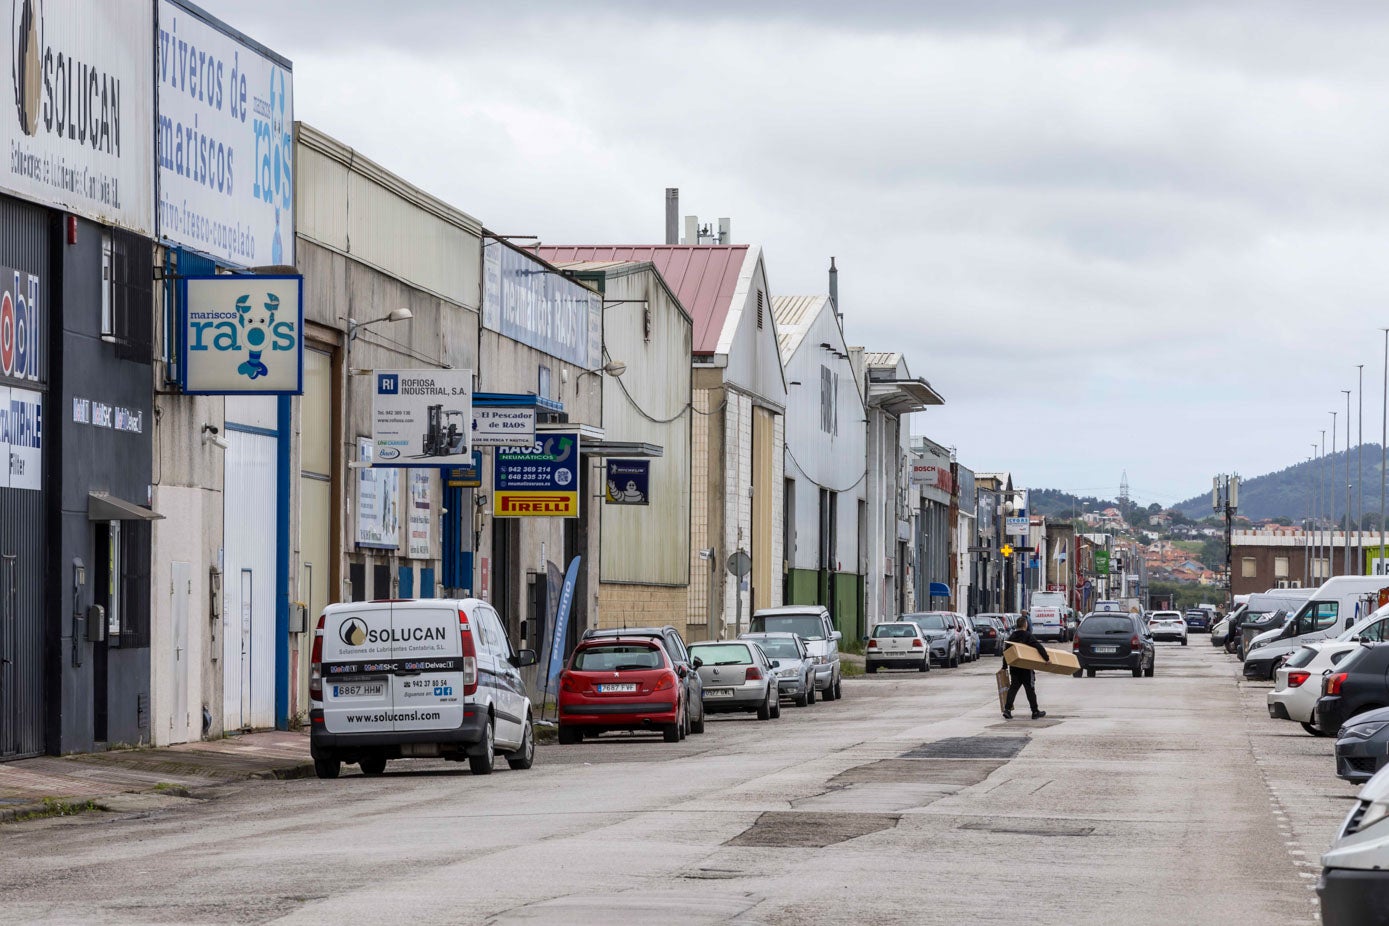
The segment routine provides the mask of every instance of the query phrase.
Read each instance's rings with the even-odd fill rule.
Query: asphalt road
[[[990,658],[960,669],[846,679],[844,700],[799,709],[785,704],[779,721],[712,717],[707,733],[677,744],[627,736],[567,747],[542,746],[534,769],[477,778],[458,765],[420,760],[393,763],[382,778],[251,782],[163,801],[147,812],[85,815],[0,827],[0,922],[562,923],[567,926],[657,923],[821,924],[834,923],[1224,924],[1247,921],[1269,926],[1315,923],[1314,865],[1352,790],[1330,776],[1328,744],[1266,720],[1260,691],[1235,683],[1235,664],[1196,636],[1188,648],[1161,643],[1155,679],[1111,673],[1092,679],[1040,676],[1044,721],[1000,719]]]

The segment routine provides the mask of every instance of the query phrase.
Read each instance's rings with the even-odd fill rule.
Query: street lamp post
[[[1363,475],[1363,375],[1364,364],[1357,365],[1358,376],[1357,399],[1358,403],[1357,418],[1357,458],[1356,493],[1356,521],[1357,543],[1363,553],[1364,512]]]
[[[1344,574],[1348,575],[1352,574],[1350,560],[1350,529],[1352,486],[1350,478],[1350,404],[1351,390],[1342,390],[1346,397],[1346,458],[1345,462],[1346,482],[1346,509],[1344,519],[1344,549],[1343,564]]]

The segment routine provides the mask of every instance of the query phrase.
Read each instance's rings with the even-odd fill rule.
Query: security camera
[[[227,440],[218,436],[209,436],[206,441],[212,444],[224,451],[228,450],[230,445]]]

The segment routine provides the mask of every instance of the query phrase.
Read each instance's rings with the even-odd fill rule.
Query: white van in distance
[[[479,599],[419,599],[346,603],[330,605],[319,619],[313,644],[310,678],[311,754],[319,778],[337,778],[343,762],[357,763],[365,775],[381,775],[388,760],[411,757],[438,757],[459,761],[466,758],[473,774],[490,774],[496,754],[504,755],[512,769],[529,769],[535,756],[531,703],[518,669],[537,662],[534,650],[513,651],[500,618],[490,604]]]

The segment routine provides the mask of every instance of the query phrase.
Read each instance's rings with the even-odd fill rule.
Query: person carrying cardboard
[[[1005,664],[1010,674],[1010,683],[1002,713],[1005,719],[1012,719],[1012,712],[1016,696],[1020,688],[1024,690],[1031,710],[1031,717],[1035,720],[1046,716],[1046,712],[1039,710],[1033,681],[1035,673],[1031,670],[1009,667],[1005,659]],[[1007,637],[1007,642],[1033,646],[1045,661],[1050,662],[1050,656],[1047,650],[1033,635],[1030,630],[1030,619],[1025,615],[1020,617],[1016,629]]]

